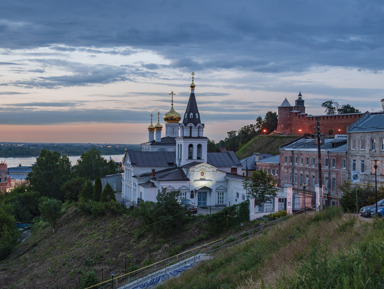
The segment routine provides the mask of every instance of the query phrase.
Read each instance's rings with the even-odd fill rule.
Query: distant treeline
[[[117,155],[125,153],[125,149],[132,150],[140,150],[140,146],[136,145],[128,144],[129,145],[121,144],[87,144],[65,143],[1,143],[0,148],[0,157],[36,157],[40,155],[41,150],[46,149],[46,150],[55,151],[59,152],[60,154],[72,156],[78,156],[94,147],[98,149],[102,155]]]

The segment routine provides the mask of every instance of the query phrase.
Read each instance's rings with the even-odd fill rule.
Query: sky
[[[255,122],[257,116],[264,116],[267,111],[276,111],[286,97],[292,105],[301,90],[308,114],[324,114],[321,104],[327,100],[337,101],[340,105],[350,104],[364,112],[381,110],[380,100],[384,98],[384,2],[376,0],[324,0],[320,1],[250,0],[229,1],[225,0],[112,0],[108,1],[90,0],[73,1],[41,0],[1,0],[0,5],[0,133],[3,141],[31,142],[139,143],[147,141],[151,113],[155,115],[160,111],[162,117],[170,108],[170,92],[174,91],[175,110],[182,115],[185,111],[190,91],[191,71],[195,73],[196,97],[206,136],[217,141],[225,138],[227,132]]]

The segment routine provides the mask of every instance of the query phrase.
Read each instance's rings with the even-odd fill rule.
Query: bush
[[[275,213],[272,213],[264,217],[268,218],[269,221],[274,221],[272,220],[278,219],[284,217],[288,215],[286,211],[284,210],[280,211],[279,211]]]
[[[124,213],[128,211],[128,209],[123,205],[115,201],[107,202],[109,203],[104,203],[92,201],[88,202],[81,201],[77,203],[77,208],[82,212],[88,215],[98,216],[102,216],[108,213],[113,213],[111,214],[119,215]]]

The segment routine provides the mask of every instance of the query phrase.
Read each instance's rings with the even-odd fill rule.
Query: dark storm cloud
[[[94,109],[82,110],[58,111],[36,111],[25,107],[24,109],[16,108],[0,108],[0,123],[4,125],[23,125],[27,124],[34,125],[43,125],[56,124],[93,122],[106,123],[141,123],[146,120],[143,119],[143,115],[151,115],[152,111],[115,110],[110,109],[98,110]],[[204,112],[204,121],[215,121],[239,119],[254,119],[255,115],[251,111],[248,113],[244,113],[244,111],[240,110],[236,113],[232,112],[229,108],[225,109],[225,113]]]
[[[59,44],[78,47],[88,47],[88,53],[101,53],[106,46],[114,49],[107,53],[129,54],[133,51],[120,51],[113,48],[127,46],[153,50],[171,60],[170,66],[188,70],[195,69],[236,68],[244,70],[264,72],[302,71],[314,66],[321,65],[352,67],[374,70],[384,70],[384,2],[377,0],[367,1],[357,0],[291,1],[271,0],[253,1],[249,0],[239,1],[220,0],[206,1],[153,0],[137,1],[96,1],[92,0],[76,1],[20,0],[22,1],[0,1],[0,46],[6,48],[19,48],[47,46],[54,44],[57,51],[76,49],[57,46]],[[143,67],[152,70],[158,69],[156,64],[147,64]],[[60,84],[68,80],[53,79]]]

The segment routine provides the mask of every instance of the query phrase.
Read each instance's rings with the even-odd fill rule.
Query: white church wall
[[[228,177],[228,181],[227,200],[227,206],[231,206],[237,204],[238,204],[246,200],[246,192],[243,187],[242,179],[232,178]]]

